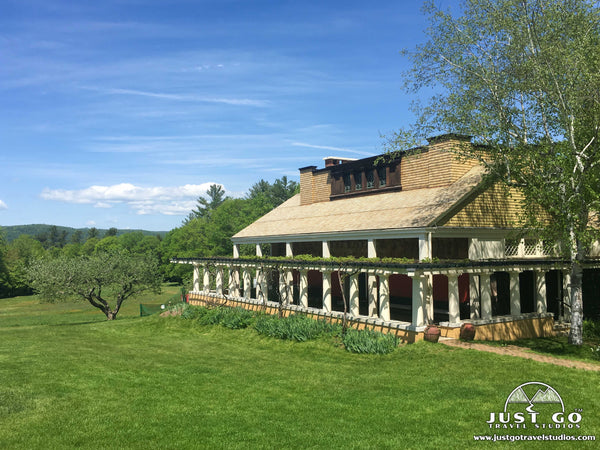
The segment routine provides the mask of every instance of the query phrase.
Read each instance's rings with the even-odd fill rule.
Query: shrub
[[[194,306],[187,304],[183,304],[186,305],[183,309],[181,313],[181,317],[185,319],[191,319],[189,320],[197,319],[203,316],[207,313],[208,309],[204,307],[200,306]]]
[[[215,325],[219,324],[231,329],[239,329],[248,327],[254,321],[254,313],[239,307],[232,308],[228,307],[219,307],[210,309],[208,308],[203,308],[204,311],[198,311],[196,317],[200,324],[209,325]]]
[[[393,352],[398,347],[398,340],[396,336],[370,330],[364,330],[348,329],[342,339],[344,345],[347,350],[354,353],[385,354]]]
[[[600,345],[595,345],[597,346],[592,346],[591,349],[593,358],[597,360],[600,360]]]
[[[315,320],[303,315],[294,314],[284,318],[280,318],[272,316],[263,316],[259,317],[254,326],[259,333],[272,337],[288,340],[294,340],[302,342],[316,338],[323,334],[336,331],[340,325],[333,325],[324,320]]]
[[[583,336],[585,339],[600,340],[600,321],[584,320],[583,323]]]

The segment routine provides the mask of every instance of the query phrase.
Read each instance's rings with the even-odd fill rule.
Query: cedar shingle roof
[[[448,213],[458,202],[470,193],[481,181],[485,169],[480,166],[475,166],[466,174],[450,186],[392,192],[347,198],[304,205],[300,205],[300,194],[293,197],[233,236],[233,240],[239,240],[275,236],[314,235],[325,233],[382,230],[397,230],[409,228],[421,228],[435,225],[437,218]]]

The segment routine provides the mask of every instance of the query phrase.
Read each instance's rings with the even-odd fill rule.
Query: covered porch
[[[340,318],[345,314],[355,323],[386,327],[409,336],[409,341],[419,338],[427,324],[436,323],[441,327],[445,336],[457,337],[461,324],[467,322],[478,326],[478,339],[511,339],[552,334],[556,305],[561,305],[561,317],[568,318],[569,276],[565,261],[555,260],[468,261],[464,262],[398,264],[363,261],[342,262],[323,259],[308,260],[298,259],[254,258],[177,258],[171,262],[194,265],[193,287],[190,293],[190,300],[222,299],[242,306],[262,305],[266,307],[302,312],[322,317]]]

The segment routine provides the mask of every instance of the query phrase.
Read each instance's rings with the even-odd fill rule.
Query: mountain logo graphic
[[[526,409],[529,411],[533,410],[534,404],[559,404],[562,412],[564,412],[564,404],[562,398],[554,388],[549,385],[539,382],[528,382],[522,384],[515,388],[507,398],[504,408],[504,412],[506,412],[509,404],[529,404],[530,406]],[[529,398],[524,389],[525,386],[537,385],[538,387],[537,391]],[[532,388],[528,387],[527,390],[531,393]]]

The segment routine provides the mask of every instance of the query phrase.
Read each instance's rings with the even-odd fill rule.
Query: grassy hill
[[[30,224],[26,225],[0,226],[0,231],[2,231],[7,241],[9,242],[15,239],[19,236],[23,234],[34,236],[40,235],[49,232],[53,225],[43,224]],[[58,232],[66,231],[67,234],[66,239],[68,243],[71,236],[77,230],[81,231],[84,239],[87,237],[89,228],[75,228],[60,226],[56,226]],[[123,234],[131,232],[141,232],[145,235],[159,235],[162,237],[166,236],[167,231],[152,231],[137,229],[118,229],[117,236]],[[98,229],[98,237],[101,238],[106,234],[107,229]]]

